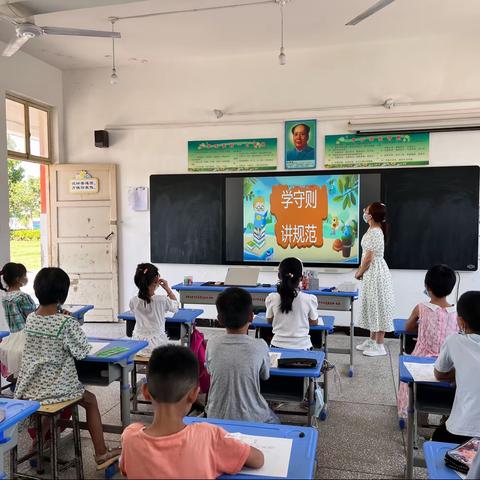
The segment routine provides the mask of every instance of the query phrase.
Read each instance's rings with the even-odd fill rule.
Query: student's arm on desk
[[[441,372],[434,368],[434,375],[437,380],[441,381],[445,381],[450,383],[454,383],[455,381],[455,370],[454,368],[451,370],[447,372]]]
[[[250,448],[250,452],[245,462],[244,466],[255,469],[261,468],[264,464],[264,456],[262,452],[256,448],[252,446]]]
[[[405,325],[405,329],[407,332],[416,333],[418,330],[419,308],[418,304],[416,305],[407,321]]]

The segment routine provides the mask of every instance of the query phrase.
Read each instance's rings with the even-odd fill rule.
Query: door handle
[[[105,235],[105,240],[109,240],[114,234],[113,230],[111,233],[106,236]]]

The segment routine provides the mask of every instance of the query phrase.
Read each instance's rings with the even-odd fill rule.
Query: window
[[[50,108],[36,104],[27,100],[7,95],[6,102],[7,136],[8,158],[17,159],[39,161],[50,161],[51,157],[50,138],[51,138],[50,117]]]

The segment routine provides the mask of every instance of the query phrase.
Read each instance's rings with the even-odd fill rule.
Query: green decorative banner
[[[412,133],[406,134],[360,135],[325,135],[325,168],[360,167],[410,166],[419,165],[429,165],[429,133]]]
[[[277,170],[277,138],[262,138],[260,139],[223,140],[191,141],[188,142],[188,170],[191,172],[236,171]]]

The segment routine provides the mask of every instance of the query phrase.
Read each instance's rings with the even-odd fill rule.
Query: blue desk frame
[[[415,382],[413,378],[404,363],[409,362],[431,364],[435,362],[435,358],[416,357],[414,356],[403,355],[399,357],[399,375],[400,381],[408,385],[408,405],[407,430],[406,465],[405,478],[409,479],[413,478],[413,466],[424,466],[424,463],[414,458],[415,426],[415,412],[417,408],[415,385],[425,385],[434,386],[439,388],[452,389],[453,387],[447,382]],[[433,411],[425,407],[421,410],[433,413],[442,413],[444,412]]]
[[[358,297],[358,290],[354,292],[338,292],[334,291],[330,288],[320,288],[317,290],[304,290],[305,293],[311,294],[316,296],[318,301],[318,308],[322,310],[350,311],[350,349],[340,348],[330,349],[331,353],[350,354],[350,362],[348,376],[353,378],[354,368],[354,302]],[[219,293],[229,287],[227,286],[206,286],[199,282],[195,282],[191,285],[176,284],[171,288],[179,292],[180,300],[182,307],[186,304],[198,304],[209,305],[214,304]],[[269,293],[276,292],[276,286],[264,287],[258,286],[256,287],[243,287],[247,292],[251,293],[254,307],[265,307],[265,300]]]
[[[283,377],[300,378],[308,379],[308,386],[307,390],[308,394],[308,402],[307,425],[311,427],[313,417],[315,402],[315,379],[319,379],[322,374],[322,369],[325,357],[325,352],[321,351],[309,351],[285,349],[270,348],[271,352],[281,352],[281,358],[307,358],[317,360],[317,365],[313,368],[291,369],[293,368],[270,368],[270,377],[280,376]],[[276,396],[274,400],[280,400]],[[299,415],[297,411],[295,415]]]
[[[407,336],[417,336],[417,332],[411,332],[406,330],[405,327],[408,319],[394,319],[394,335],[400,338],[400,355],[404,355],[405,349],[405,342]]]
[[[424,453],[428,474],[428,478],[431,480],[459,480],[459,477],[455,470],[450,468],[445,465],[445,455],[448,450],[458,447],[458,444],[445,443],[441,442],[428,441],[423,444]]]
[[[9,451],[13,452],[16,456],[18,436],[17,427],[18,423],[36,412],[40,407],[40,403],[35,401],[21,400],[5,398],[0,398],[0,408],[5,410],[5,419],[0,424],[0,479],[6,478],[4,467],[4,454]]]
[[[331,316],[321,316],[324,325],[310,325],[310,331],[322,331],[323,350],[325,354],[325,360],[329,359],[328,358],[327,337],[334,332],[334,323],[335,317]],[[272,324],[268,323],[266,319],[265,312],[262,312],[255,316],[251,326],[256,329],[256,337],[259,338],[261,328],[272,329]],[[320,417],[322,421],[325,420],[328,414],[328,369],[324,373],[323,383],[324,399],[325,404]]]
[[[205,311],[202,309],[189,309],[181,308],[173,316],[165,318],[166,324],[180,324],[181,331],[180,333],[180,337],[182,345],[189,346],[191,337],[192,327],[195,323],[196,319]],[[129,322],[135,321],[134,313],[129,310],[118,315],[117,318],[124,321]]]
[[[231,433],[241,433],[249,435],[274,437],[281,438],[289,438],[293,440],[290,461],[287,478],[294,479],[313,479],[315,474],[316,460],[316,451],[318,440],[318,432],[315,428],[283,425],[262,424],[228,420],[222,420],[209,418],[185,417],[183,421],[187,424],[206,422],[219,426]],[[273,477],[258,477],[253,469],[252,474],[225,475],[220,478],[229,479],[235,478],[244,479],[267,479]]]
[[[87,305],[79,304],[66,304],[62,306],[62,308],[70,312],[72,316],[76,318],[82,325],[84,322],[84,318],[86,313],[91,310],[94,309],[94,305],[85,304]]]
[[[109,357],[99,357],[96,355],[87,355],[87,357],[77,362],[77,367],[79,370],[79,377],[81,382],[88,385],[108,385],[116,380],[120,382],[121,427],[112,425],[104,425],[104,431],[112,433],[121,433],[125,427],[130,424],[130,393],[129,374],[133,368],[133,359],[137,352],[148,346],[148,342],[144,341],[117,339],[109,339],[93,337],[88,337],[89,342],[106,342],[110,343],[97,353],[101,353],[104,350],[116,347],[127,347],[128,351]],[[81,375],[82,367],[89,373],[85,375]],[[82,428],[86,425],[82,424]]]

